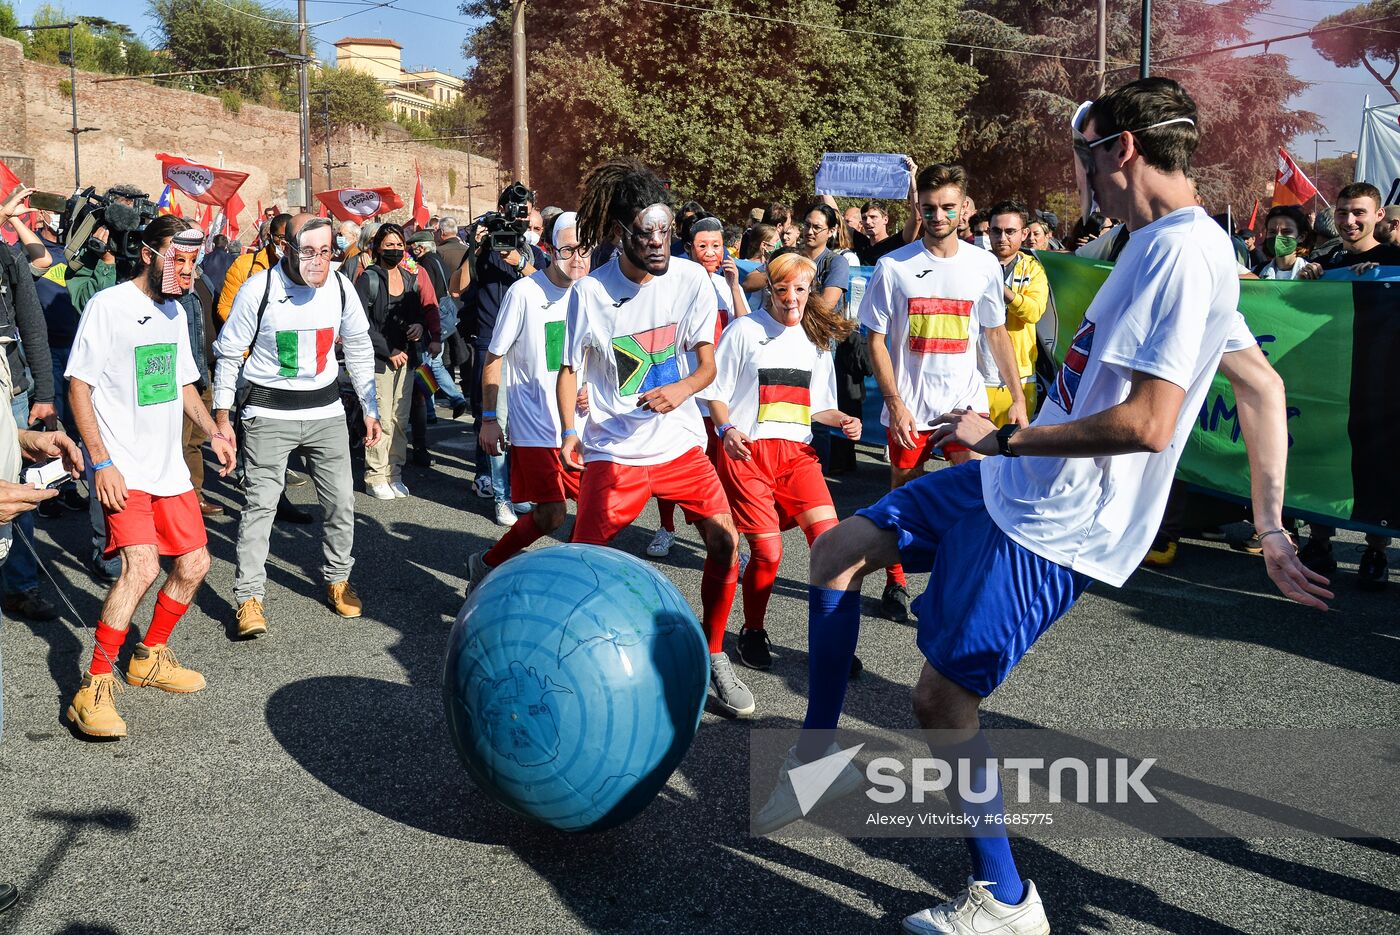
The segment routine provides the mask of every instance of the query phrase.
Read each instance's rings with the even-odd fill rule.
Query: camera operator
[[[471,374],[468,383],[474,422],[478,435],[475,487],[478,496],[504,501],[506,492],[495,490],[491,477],[505,478],[504,455],[490,457],[478,440],[481,427],[481,376],[505,291],[517,281],[548,265],[548,258],[538,246],[543,221],[535,207],[535,194],[517,181],[500,193],[497,213],[486,215],[474,222],[467,247],[468,252],[452,283],[454,290],[462,294],[461,330],[473,345]]]

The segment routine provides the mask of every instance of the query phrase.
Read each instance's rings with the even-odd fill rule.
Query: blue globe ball
[[[472,592],[459,613],[450,636],[443,676],[448,728],[460,758],[478,785],[496,801],[520,814],[564,831],[603,830],[633,818],[650,802],[682,759],[698,728],[707,693],[710,659],[702,628],[679,591],[650,564],[608,547],[568,544],[524,553],[500,565]]]

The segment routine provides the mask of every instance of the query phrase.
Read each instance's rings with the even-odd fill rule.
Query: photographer
[[[80,315],[90,299],[103,289],[116,285],[120,274],[128,274],[135,266],[136,258],[128,255],[125,248],[129,239],[133,250],[140,254],[135,240],[123,236],[137,232],[154,216],[155,209],[145,193],[133,186],[120,185],[109,188],[103,197],[94,200],[100,205],[91,215],[98,221],[83,247],[69,263],[65,282],[73,305]],[[67,215],[65,229],[70,235],[87,217],[71,209]]]
[[[453,288],[462,294],[461,332],[473,343],[472,369],[468,384],[474,422],[478,434],[475,487],[477,496],[505,501],[505,491],[496,491],[491,476],[505,477],[504,454],[491,458],[480,443],[482,372],[505,291],[517,281],[548,265],[548,258],[538,246],[539,232],[532,225],[543,224],[535,208],[535,195],[517,180],[500,194],[497,213],[486,215],[476,221],[471,232],[467,255],[453,280]]]

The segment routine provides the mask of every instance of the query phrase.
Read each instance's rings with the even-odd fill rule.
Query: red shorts
[[[510,451],[510,492],[514,502],[547,503],[563,502],[567,499],[578,501],[581,473],[565,471],[560,461],[558,448],[511,446]]]
[[[626,465],[602,460],[589,462],[582,476],[573,543],[605,544],[634,521],[651,497],[673,501],[681,507],[688,522],[730,513],[730,507],[714,467],[697,446],[668,463],[653,465]]]
[[[127,494],[124,509],[119,512],[105,511],[107,538],[103,557],[110,557],[122,548],[139,545],[155,545],[162,556],[180,556],[207,546],[207,537],[197,495],[193,489],[174,496],[154,496],[142,491],[131,489]]]
[[[810,445],[782,439],[762,439],[750,443],[751,461],[737,461],[723,454],[717,468],[730,502],[737,530],[742,533],[770,533],[796,526],[796,517],[812,509],[833,504],[816,452]]]
[[[954,441],[945,441],[936,452],[930,442],[933,430],[915,431],[916,446],[911,449],[904,448],[897,444],[891,431],[887,427],[887,441],[889,452],[889,461],[891,466],[903,470],[910,470],[933,458],[953,453],[971,451],[966,446]],[[988,414],[982,413],[983,418],[988,418]]]

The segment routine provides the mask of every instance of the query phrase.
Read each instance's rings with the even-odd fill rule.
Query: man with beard
[[[330,220],[301,213],[286,226],[285,251],[276,267],[249,279],[233,304],[232,312],[214,347],[217,360],[213,403],[220,432],[231,436],[230,415],[241,368],[250,389],[243,409],[246,505],[240,520],[234,585],[239,636],[248,638],[267,632],[262,604],[270,534],[285,475],[287,457],[295,450],[303,451],[325,515],[324,574],[327,605],[343,618],[360,617],[363,606],[347,580],[353,563],[354,501],[349,439],[339,392],[335,345],[342,343],[347,368],[365,414],[365,447],[376,445],[381,435],[376,398],[374,354],[366,313],[355,289],[341,275],[329,271],[335,244]]]
[[[737,536],[724,490],[705,452],[707,437],[694,396],[714,380],[716,287],[700,264],[669,254],[674,221],[667,190],[655,173],[635,159],[626,158],[600,165],[587,175],[578,220],[579,242],[585,249],[616,237],[621,251],[572,287],[566,317],[565,343],[556,394],[562,434],[561,460],[566,471],[583,472],[573,541],[605,545],[636,518],[652,496],[676,501],[699,532],[707,548],[701,583],[702,618],[711,653],[711,684],[721,707],[733,716],[751,716],[754,696],[735,674],[722,642],[737,580]],[[575,428],[578,371],[586,372],[590,408],[583,439]]]
[[[186,414],[209,436],[225,476],[235,463],[232,436],[218,430],[194,385],[199,378],[184,312],[177,300],[191,288],[203,234],[178,217],[168,215],[155,219],[141,234],[140,264],[131,280],[96,294],[84,309],[67,367],[73,416],[94,466],[95,494],[105,511],[107,528],[106,557],[121,553],[121,571],[106,600],[96,630],[96,646],[80,687],[67,710],[67,718],[84,734],[101,737],[125,737],[126,725],[115,708],[113,671],[133,614],[160,572],[159,556],[172,556],[172,568],[156,599],[154,618],[126,666],[126,682],[177,693],[196,692],[206,685],[202,675],[181,665],[167,644],[172,630],[192,601],[210,566],[204,523],[183,455],[182,430]]]

